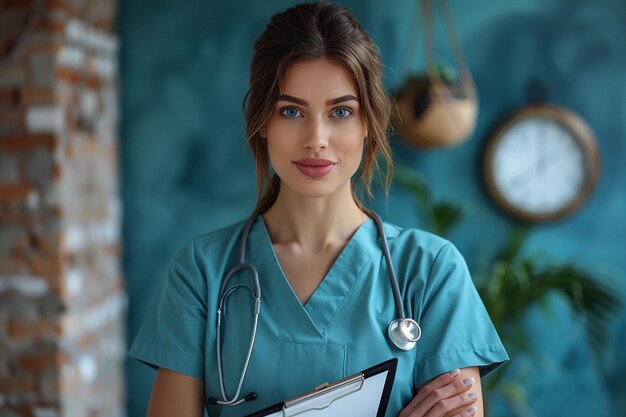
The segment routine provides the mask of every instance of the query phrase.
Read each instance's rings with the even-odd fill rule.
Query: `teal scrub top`
[[[310,390],[325,382],[332,382],[394,357],[398,359],[397,371],[386,415],[395,417],[414,396],[418,387],[438,375],[457,368],[479,366],[482,376],[506,361],[508,357],[473,283],[463,258],[451,243],[430,233],[383,224],[407,315],[421,324],[422,336],[412,351],[402,351],[393,345],[387,335],[387,327],[398,315],[387,266],[375,222],[370,218],[358,228],[310,299],[302,305],[282,272],[263,220],[259,215],[252,227],[247,244],[246,260],[256,267],[260,282],[262,298],[257,335],[242,393],[257,392],[257,399],[234,407],[209,406],[208,416],[242,416]],[[244,221],[195,238],[182,249],[174,259],[152,306],[129,351],[129,355],[155,368],[161,367],[205,380],[205,396],[221,399],[216,356],[216,315],[220,285],[223,275],[238,262],[240,236]],[[222,351],[227,395],[232,396],[235,392],[249,345],[254,303],[250,291],[242,288],[229,295],[223,324],[223,346]],[[250,283],[250,274],[243,272],[231,280],[229,286]]]

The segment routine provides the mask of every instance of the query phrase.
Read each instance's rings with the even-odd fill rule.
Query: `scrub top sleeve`
[[[472,280],[464,259],[457,249],[449,242],[441,248],[432,265],[425,289],[421,313],[419,320],[423,333],[422,338],[417,343],[417,361],[415,369],[415,386],[417,387],[443,373],[458,368],[478,366],[482,377],[509,359],[504,348]]]
[[[193,240],[179,252],[172,262],[141,327],[129,351],[129,356],[137,359],[154,368],[161,367],[198,378],[203,378],[204,362],[204,344],[207,318],[206,287],[205,276],[200,269],[195,259],[195,245]]]

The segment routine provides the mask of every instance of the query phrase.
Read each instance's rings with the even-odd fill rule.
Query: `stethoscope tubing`
[[[220,405],[236,405],[245,401],[245,399],[238,399],[240,395],[247,370],[249,364],[258,326],[258,321],[260,312],[261,296],[260,288],[257,271],[253,266],[247,263],[241,263],[229,271],[229,272],[223,280],[220,292],[219,304],[217,312],[217,348],[218,374],[220,384],[220,388],[223,400],[215,402]],[[253,328],[246,357],[236,392],[232,399],[228,399],[224,384],[222,355],[221,354],[221,318],[222,312],[226,313],[226,303],[227,299],[236,289],[241,287],[245,287],[251,291],[255,300],[255,306]],[[224,293],[228,280],[236,273],[247,268],[253,275],[253,281],[257,291],[247,285],[241,284],[232,287]]]
[[[384,255],[386,259],[389,270],[389,275],[397,309],[400,319],[405,320],[406,316],[402,300],[397,281],[397,276],[396,276],[387,242],[386,235],[384,231],[384,226],[380,217],[374,212],[365,208],[364,210],[376,223],[379,233],[379,239],[380,239]]]
[[[245,252],[248,235],[253,223],[257,216],[257,212],[247,219],[243,229],[240,241],[239,264],[230,270],[222,280],[218,297],[217,324],[217,359],[218,375],[222,400],[215,400],[215,404],[226,406],[234,406],[247,400],[244,398],[239,398],[249,363],[257,332],[261,301],[261,290],[257,271],[255,267],[249,263],[245,263]],[[234,397],[229,400],[226,393],[223,372],[223,367],[221,347],[221,332],[222,310],[225,315],[226,300],[240,284],[226,291],[229,279],[238,272],[247,269],[252,273],[253,279],[253,287],[242,285],[251,290],[255,303],[253,326],[249,345],[242,371]]]

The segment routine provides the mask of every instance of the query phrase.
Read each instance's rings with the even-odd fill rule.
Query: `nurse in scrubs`
[[[227,271],[238,264],[244,221],[198,236],[186,245],[173,260],[152,307],[128,353],[157,370],[148,412],[149,417],[243,416],[309,390],[322,383],[337,380],[394,357],[399,361],[386,416],[406,417],[483,416],[480,377],[509,359],[470,278],[464,259],[450,242],[421,230],[402,228],[386,222],[383,226],[406,315],[420,324],[423,334],[412,350],[400,350],[390,341],[386,328],[398,315],[378,226],[365,210],[357,191],[370,194],[370,184],[381,161],[388,188],[392,167],[391,153],[386,136],[390,105],[382,85],[381,65],[377,49],[356,20],[342,7],[324,2],[296,6],[274,16],[255,44],[246,114],[248,140],[256,161],[259,198],[245,247],[245,261],[257,270],[262,301],[253,348],[247,359],[254,322],[253,274],[242,270],[228,281],[227,295],[218,344],[217,315],[220,287]],[[233,405],[237,390],[243,402]],[[223,369],[218,367],[218,346]]]

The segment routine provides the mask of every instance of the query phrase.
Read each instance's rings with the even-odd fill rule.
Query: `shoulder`
[[[184,264],[192,264],[205,275],[212,275],[225,267],[237,251],[239,238],[245,222],[245,220],[241,220],[229,225],[197,236],[187,241],[172,260],[172,267],[175,268],[179,265]]]
[[[455,283],[463,286],[466,281],[472,281],[470,276],[465,259],[453,243],[446,239],[429,232],[414,228],[404,228],[385,222],[385,230],[390,251],[399,280],[409,287],[414,287],[427,292],[429,288],[447,283]]]
[[[413,256],[425,257],[432,260],[449,252],[458,252],[453,243],[446,239],[433,233],[415,228],[404,228],[391,223],[385,222],[384,224],[386,236],[390,247],[390,251],[395,251],[404,255]]]
[[[197,250],[214,250],[220,247],[230,246],[237,241],[245,223],[245,218],[234,223],[197,236],[191,240],[190,244],[193,244]]]

